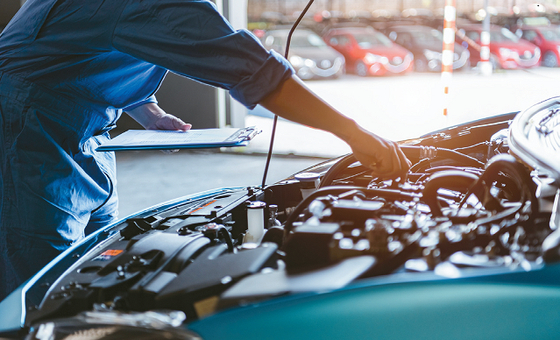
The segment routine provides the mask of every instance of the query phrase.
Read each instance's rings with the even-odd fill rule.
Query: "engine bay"
[[[443,278],[517,270],[530,271],[560,260],[557,210],[560,178],[557,153],[560,148],[558,126],[559,101],[552,99],[522,113],[513,113],[464,124],[400,143],[405,154],[414,164],[406,177],[393,180],[376,179],[351,154],[319,164],[268,187],[229,188],[206,193],[178,202],[161,206],[127,219],[96,234],[45,271],[41,277],[30,285],[25,298],[27,309],[22,321],[37,334],[47,320],[102,315],[127,315],[136,320],[146,320],[148,311],[164,311],[168,326],[192,321],[223,310],[292,294],[334,290],[371,278],[427,274]]]

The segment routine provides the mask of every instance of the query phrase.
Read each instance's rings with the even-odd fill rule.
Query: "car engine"
[[[351,155],[324,162],[268,187],[229,188],[205,193],[150,209],[99,232],[72,249],[27,286],[23,324],[32,330],[30,338],[37,338],[51,320],[71,320],[79,324],[95,324],[104,317],[119,318],[127,325],[159,322],[170,327],[228,309],[294,294],[334,290],[366,280],[406,278],[419,281],[428,277],[451,278],[517,270],[530,271],[560,260],[560,246],[558,206],[560,131],[560,100],[552,99],[521,113],[512,113],[460,125],[399,143],[413,165],[406,177],[392,180],[377,179]]]

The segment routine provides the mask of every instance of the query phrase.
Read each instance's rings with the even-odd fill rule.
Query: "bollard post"
[[[491,75],[493,71],[492,69],[492,65],[490,61],[490,15],[488,11],[488,0],[484,0],[484,6],[485,16],[483,20],[483,26],[481,35],[480,39],[481,43],[480,56],[479,68],[482,75],[487,76]]]
[[[447,116],[448,112],[447,102],[447,98],[452,77],[454,56],[456,10],[456,0],[445,0],[444,15],[443,41],[442,56],[442,72],[441,76],[444,89],[444,103],[445,103],[443,111],[444,116]]]

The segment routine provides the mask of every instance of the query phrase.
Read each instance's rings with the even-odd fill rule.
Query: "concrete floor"
[[[266,155],[235,154],[209,150],[193,151],[182,150],[172,154],[165,154],[160,151],[135,151],[117,152],[117,186],[120,200],[119,213],[122,217],[159,203],[186,195],[222,187],[235,186],[250,186],[261,185],[265,165]],[[285,178],[296,172],[323,160],[318,158],[304,157],[273,157],[266,182],[270,184]]]

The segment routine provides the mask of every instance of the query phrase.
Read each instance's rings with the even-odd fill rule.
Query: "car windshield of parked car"
[[[413,36],[415,41],[420,44],[425,43],[442,42],[443,40],[442,33],[437,30],[434,29],[430,30],[425,30],[411,31],[412,36]]]
[[[553,27],[549,28],[541,29],[541,32],[545,40],[550,41],[556,42],[560,42],[560,28],[556,27],[557,28],[551,28]]]
[[[323,47],[327,44],[317,35],[313,33],[307,33],[305,34],[295,34],[292,38],[291,43],[291,47],[308,48],[319,47]]]
[[[319,36],[312,32],[305,32],[307,31],[300,32],[296,32],[292,37],[290,44],[290,48],[319,48],[327,46],[326,44]],[[268,35],[264,37],[263,42],[266,48],[271,48],[276,49],[280,51],[285,51],[286,42],[288,31],[284,32],[275,32]]]
[[[377,46],[383,46],[388,47],[392,46],[392,42],[388,38],[382,34],[378,32],[373,32],[369,34],[366,33],[362,34],[355,34],[354,37],[361,48],[366,49],[371,48]]]
[[[519,42],[519,38],[513,33],[507,29],[505,28],[500,28],[502,29],[491,30],[490,34],[490,38],[492,42],[498,42],[496,43],[505,42],[511,42],[515,43]]]

